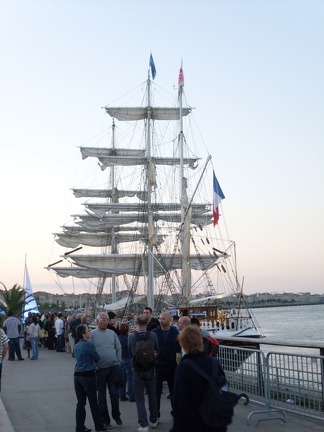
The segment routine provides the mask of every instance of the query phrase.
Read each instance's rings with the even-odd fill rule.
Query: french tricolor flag
[[[214,226],[216,226],[218,222],[219,218],[219,205],[220,203],[225,197],[221,188],[215,175],[215,173],[213,170],[213,212]]]

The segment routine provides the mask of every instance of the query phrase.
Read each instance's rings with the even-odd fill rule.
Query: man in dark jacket
[[[177,364],[176,359],[176,354],[178,350],[177,339],[179,332],[175,327],[170,325],[171,321],[171,315],[167,312],[160,313],[160,326],[151,331],[156,334],[158,339],[159,350],[157,358],[155,359],[156,381],[156,389],[158,409],[160,418],[160,402],[162,391],[163,381],[167,381],[168,386],[172,401],[173,390],[174,386],[174,375]]]
[[[152,316],[152,312],[153,312],[151,308],[147,306],[147,307],[144,308],[143,314],[145,314],[148,318],[148,325],[147,323],[146,329],[147,331],[151,331],[155,328],[156,328],[161,325],[160,324],[158,319]]]

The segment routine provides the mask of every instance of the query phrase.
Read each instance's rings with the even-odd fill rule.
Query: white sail
[[[23,315],[25,320],[28,316],[29,311],[30,312],[35,313],[39,313],[39,311],[36,300],[35,299],[31,284],[27,267],[27,265],[25,262],[25,281],[24,285],[25,291],[25,299],[26,305],[25,303],[24,308]]]
[[[180,116],[179,109],[177,108],[171,108],[147,107],[139,107],[135,108],[125,107],[110,107],[106,106],[106,111],[110,116],[115,118],[120,121],[135,121],[148,119],[150,114],[150,120],[160,120],[164,121],[175,120],[179,120]],[[191,108],[187,108],[183,110],[182,116],[186,116],[191,112]]]
[[[125,274],[145,276],[147,273],[147,256],[140,254],[120,254],[77,255],[74,254],[69,257],[74,263],[81,267],[98,270],[98,271],[109,274],[114,273],[121,275]],[[157,277],[161,276],[171,269],[180,269],[182,265],[182,255],[168,255],[162,254],[154,260],[154,276]],[[216,260],[207,254],[203,256],[190,256],[189,259],[191,268],[195,270],[201,270],[204,268],[210,268],[216,265]]]
[[[115,189],[115,191],[110,189],[76,189],[78,188],[72,190],[76,198],[84,197],[97,198],[112,198],[115,192],[118,198],[131,197],[135,197],[135,196],[144,201],[147,201],[147,192],[143,191],[123,190],[119,190]]]

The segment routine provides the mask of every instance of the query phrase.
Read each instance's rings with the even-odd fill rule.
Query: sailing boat
[[[53,234],[58,244],[69,250],[61,257],[69,263],[65,267],[59,266],[61,260],[47,266],[48,270],[55,271],[58,276],[88,279],[96,278],[99,305],[102,292],[108,281],[111,285],[112,301],[116,303],[116,292],[123,289],[127,291],[122,317],[127,320],[137,295],[141,293],[147,295],[147,304],[158,313],[168,305],[185,314],[198,316],[202,323],[211,333],[259,337],[260,333],[250,313],[245,311],[241,302],[237,309],[228,311],[220,305],[222,299],[235,296],[242,302],[242,291],[237,275],[235,243],[227,239],[220,211],[220,202],[213,208],[212,196],[224,197],[221,189],[213,190],[213,170],[210,154],[202,161],[195,152],[203,149],[199,143],[195,150],[195,135],[190,135],[190,127],[194,125],[191,119],[194,109],[185,103],[183,70],[181,65],[177,91],[170,106],[155,106],[156,97],[162,92],[155,82],[156,69],[151,55],[142,104],[133,106],[105,106],[105,110],[111,119],[110,145],[105,147],[80,147],[82,159],[95,158],[104,176],[103,187],[73,189],[74,197],[88,199],[83,204],[86,212],[74,215],[74,225],[63,225],[63,232]],[[85,248],[91,249],[90,253],[84,253]]]
[[[29,313],[39,313],[39,311],[36,300],[35,299],[31,284],[27,267],[27,263],[25,262],[24,282],[23,286],[25,290],[25,300],[26,304],[24,305],[23,316],[24,320],[27,318]]]

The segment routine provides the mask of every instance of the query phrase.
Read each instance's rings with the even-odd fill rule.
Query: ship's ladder
[[[128,288],[129,292],[126,304],[124,309],[123,316],[123,321],[127,319],[133,306],[134,298],[135,294],[137,290],[139,279],[142,267],[142,261],[141,259],[136,270],[132,283],[131,287],[130,285],[127,277],[124,273],[123,277],[125,284]]]
[[[167,296],[170,291],[173,301],[174,305],[177,306],[180,302],[181,297],[178,289],[177,289],[175,284],[171,277],[170,273],[170,269],[168,269],[162,257],[160,249],[158,245],[154,245],[157,253],[157,257],[159,261],[165,272],[161,288],[159,292],[157,300],[155,309],[158,310],[163,309],[163,298]],[[171,258],[171,267],[172,269],[172,264],[177,248],[177,242],[176,242]]]
[[[208,289],[211,294],[216,295],[217,293],[215,289],[214,285],[211,279],[204,263],[201,257],[201,255],[198,248],[196,243],[193,237],[191,235],[191,240],[194,247],[199,261],[202,269],[204,271],[203,276],[206,281]]]

